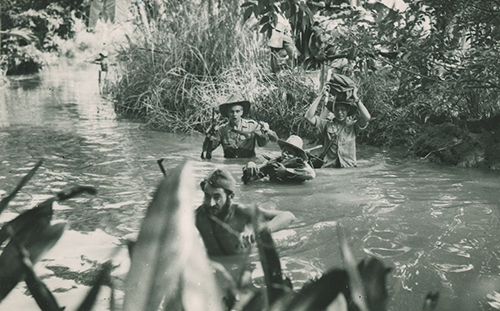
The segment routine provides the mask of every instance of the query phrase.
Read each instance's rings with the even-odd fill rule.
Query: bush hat
[[[299,154],[301,158],[307,161],[308,159],[306,152],[303,149],[303,141],[299,136],[295,135],[291,135],[286,141],[280,140],[278,140],[278,144],[283,151],[283,148],[287,147],[294,150]]]
[[[211,186],[215,188],[222,188],[233,193],[235,192],[236,188],[236,182],[232,175],[228,171],[221,169],[217,169],[212,173],[200,183],[201,189],[204,190],[204,188],[207,183]]]
[[[249,101],[243,100],[245,101],[237,101],[226,103],[221,104],[219,107],[220,114],[224,117],[228,117],[228,113],[230,108],[235,105],[239,105],[243,107],[243,116],[245,116],[249,114],[250,108],[251,105]]]

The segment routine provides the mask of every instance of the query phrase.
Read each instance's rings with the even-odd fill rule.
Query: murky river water
[[[445,167],[411,160],[399,160],[382,151],[361,150],[359,168],[335,170],[319,170],[316,179],[302,185],[286,186],[262,182],[241,186],[237,196],[240,202],[258,202],[266,207],[293,211],[298,220],[290,230],[284,231],[278,243],[283,266],[298,288],[308,279],[332,267],[342,267],[334,224],[341,223],[349,237],[349,242],[357,259],[375,255],[393,269],[388,278],[390,299],[388,310],[420,310],[424,296],[429,291],[441,291],[439,310],[500,310],[500,193],[500,172]],[[0,88],[0,197],[7,195],[40,158],[44,158],[44,163],[35,176],[0,217],[1,223],[59,191],[77,184],[94,186],[99,190],[96,196],[84,196],[56,204],[55,219],[69,223],[61,241],[37,265],[37,272],[55,293],[60,303],[73,311],[88,288],[75,281],[75,275],[81,275],[113,256],[119,260],[127,256],[123,247],[119,248],[119,238],[137,232],[151,196],[162,176],[156,161],[163,157],[166,169],[177,166],[185,158],[194,161],[198,180],[216,167],[225,166],[239,179],[244,160],[223,160],[221,150],[215,151],[212,161],[200,160],[202,138],[149,131],[140,123],[117,120],[111,103],[99,97],[97,82],[97,67],[76,65],[71,67],[49,68],[39,75],[10,80],[9,84]],[[0,310],[38,310],[32,299],[27,296],[24,284],[20,284],[0,306]],[[276,154],[280,151],[276,144],[257,150],[261,154]],[[195,194],[197,203],[202,201],[202,191]],[[105,309],[103,301],[99,309]]]

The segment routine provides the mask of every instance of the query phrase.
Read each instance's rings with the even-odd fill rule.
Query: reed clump
[[[150,14],[146,27],[144,22],[137,24],[137,31],[118,52],[122,78],[114,86],[115,107],[118,113],[123,116],[132,115],[144,120],[152,128],[173,132],[203,132],[210,122],[211,109],[225,102],[244,99],[249,100],[253,103],[253,118],[266,122],[283,137],[292,133],[303,135],[312,130],[303,126],[303,115],[307,103],[312,101],[314,94],[311,84],[306,75],[298,70],[286,70],[276,75],[270,73],[269,64],[270,53],[265,43],[267,38],[257,34],[251,21],[243,24],[238,2],[230,3],[220,3],[214,8],[210,2],[201,7],[186,4],[182,9],[173,5],[167,8],[171,14],[167,17],[154,19],[155,14]]]

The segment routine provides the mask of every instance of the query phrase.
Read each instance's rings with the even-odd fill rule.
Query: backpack
[[[328,80],[328,84],[330,88],[330,92],[334,91],[337,93],[344,93],[347,91],[352,90],[354,89],[356,85],[354,81],[348,77],[340,74],[332,74],[329,81]]]

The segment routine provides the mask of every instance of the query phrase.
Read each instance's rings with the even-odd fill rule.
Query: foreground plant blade
[[[92,310],[97,298],[101,286],[105,285],[110,283],[110,274],[112,269],[112,265],[111,261],[106,261],[101,267],[98,275],[94,284],[82,303],[76,311],[88,311]]]
[[[339,244],[341,253],[344,263],[345,269],[347,273],[349,279],[349,283],[351,290],[351,295],[353,300],[361,311],[369,311],[368,306],[366,301],[364,297],[366,297],[363,287],[363,283],[361,277],[357,268],[356,261],[349,246],[342,227],[339,223],[337,226],[337,232],[339,240]]]
[[[434,311],[437,306],[439,299],[439,292],[434,292],[430,291],[432,292],[428,292],[426,296],[423,304],[422,311]]]
[[[36,226],[32,227],[30,231],[25,233],[18,239],[29,253],[29,259],[34,264],[49,250],[55,245],[62,235],[65,227],[65,223],[61,223],[54,225]],[[11,241],[6,246],[0,257],[0,300],[1,302],[25,275],[23,266],[19,259],[20,259],[20,255],[16,245]]]
[[[390,269],[385,267],[381,261],[375,258],[360,261],[356,266],[353,256],[341,227],[337,226],[341,253],[346,269],[332,269],[321,276],[318,280],[308,283],[289,301],[278,301],[271,309],[271,311],[298,311],[321,310],[329,310],[342,311],[353,310],[385,311],[386,302],[388,297],[386,287],[386,277]]]
[[[270,310],[275,311],[298,311],[321,310],[326,310],[339,295],[344,295],[344,291],[348,288],[348,280],[347,273],[343,270],[337,269],[333,269],[322,275],[318,280],[306,284],[293,298],[290,302],[283,304],[277,304]]]
[[[41,165],[43,162],[43,160],[39,160],[36,164],[30,171],[29,173],[22,178],[20,182],[12,192],[12,193],[0,201],[0,213],[2,213],[4,209],[8,206],[9,203],[21,189],[34,175],[36,171]]]
[[[34,270],[33,264],[29,258],[29,252],[20,244],[16,243],[21,256],[20,261],[26,275],[25,282],[30,292],[34,298],[38,305],[42,311],[58,311],[65,309],[60,307],[52,293],[47,287],[44,282],[41,281],[35,273]]]
[[[125,283],[125,292],[124,311],[157,311],[162,303],[162,309],[172,311],[178,310],[193,311],[222,311],[222,297],[216,284],[205,250],[194,223],[194,207],[191,199],[195,190],[195,182],[190,164],[183,163],[176,168],[168,172],[167,176],[160,184],[148,209],[132,254],[131,267]]]
[[[28,229],[33,226],[35,222],[39,222],[43,221],[49,224],[51,220],[53,212],[53,201],[63,201],[74,197],[82,193],[96,194],[96,189],[88,186],[76,186],[68,190],[59,192],[55,197],[46,200],[35,207],[22,213],[14,219],[4,225],[0,231],[0,245],[11,235],[17,235],[18,232]],[[6,231],[12,232],[10,234]]]
[[[278,300],[286,294],[291,292],[291,286],[285,280],[282,272],[281,265],[278,253],[270,231],[264,226],[261,227],[259,209],[254,205],[254,215],[253,219],[254,229],[256,233],[256,240],[265,280],[266,286],[268,306],[271,306]]]
[[[17,236],[19,232],[26,232],[37,223],[45,223],[46,225],[50,224],[51,219],[53,214],[53,203],[54,199],[52,198],[35,207],[22,213],[15,218],[4,225],[0,230],[0,245],[11,236]]]

